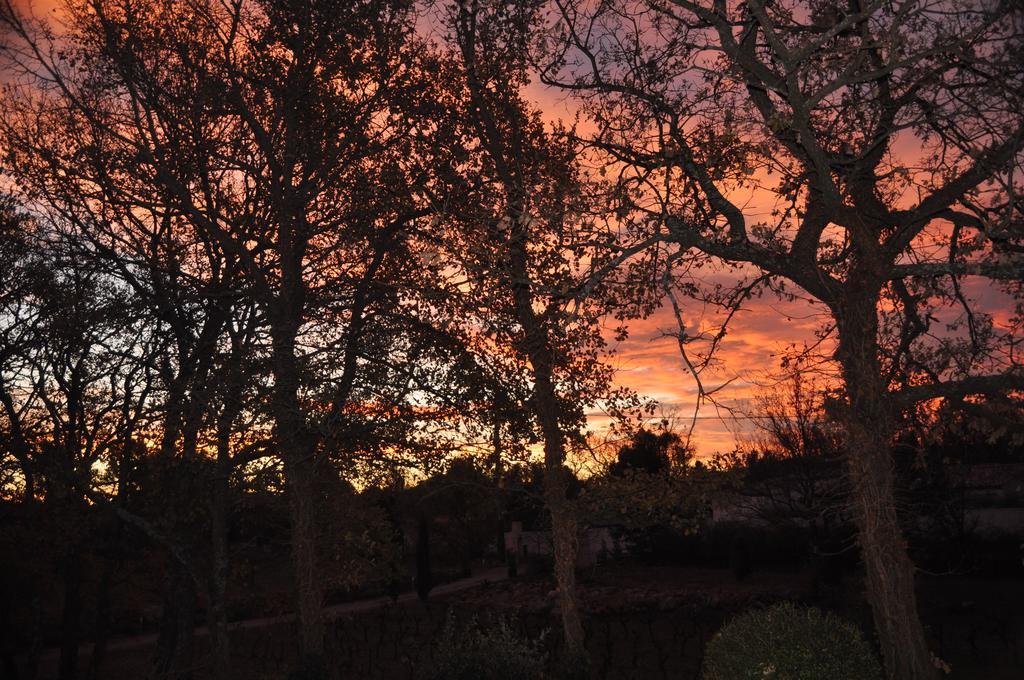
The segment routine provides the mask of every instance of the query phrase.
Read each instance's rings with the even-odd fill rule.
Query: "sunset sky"
[[[750,418],[752,397],[782,377],[780,361],[784,355],[816,342],[815,331],[829,321],[825,306],[807,301],[786,302],[768,295],[745,302],[742,312],[734,317],[716,355],[716,367],[704,374],[704,388],[711,389],[729,383],[714,396],[722,409],[706,403],[699,412],[691,441],[700,457],[732,450],[736,443],[757,431],[755,420]],[[664,414],[676,417],[676,427],[685,431],[690,425],[698,391],[680,356],[675,338],[665,335],[675,331],[676,324],[670,308],[663,307],[649,318],[630,322],[630,338],[614,347],[618,382],[662,404],[657,420]],[[967,298],[978,302],[975,309],[990,314],[997,325],[1007,325],[1014,303],[988,279],[964,279],[963,288]],[[528,86],[528,95],[552,123],[578,119],[575,104],[565,93],[536,82]],[[729,197],[742,208],[748,223],[753,224],[767,217],[777,197],[767,189]],[[923,164],[921,142],[911,134],[897,135],[892,148],[907,166]],[[683,309],[687,327],[700,322],[702,309],[693,303]],[[920,199],[914,195],[903,196],[902,205],[909,208]],[[598,427],[608,420],[595,413],[590,420]],[[588,129],[588,122],[581,118],[578,130],[584,135]],[[720,319],[705,319],[704,327]],[[819,349],[830,351],[827,340]],[[726,285],[728,278],[715,279]],[[762,183],[771,185],[771,177]]]
[[[735,408],[732,412],[705,404],[700,413],[694,432],[694,443],[700,456],[731,450],[738,436],[742,438],[757,430],[748,416],[751,397],[782,376],[780,361],[786,351],[816,342],[815,331],[825,319],[823,305],[800,301],[788,302],[776,299],[770,295],[744,303],[743,311],[734,318],[717,354],[719,366],[704,376],[705,388],[712,389],[731,380],[715,397],[723,406]],[[613,364],[618,368],[618,382],[660,402],[666,413],[676,416],[680,427],[688,426],[695,402],[697,390],[680,357],[675,339],[664,334],[674,330],[675,323],[670,310],[663,307],[650,318],[632,322],[630,337],[618,346]],[[965,281],[964,290],[968,298],[978,301],[977,309],[990,314],[997,325],[1007,325],[1013,302],[989,281],[976,279]],[[701,311],[696,305],[684,310],[687,323],[696,322]]]
[[[749,434],[754,428],[752,422],[745,417],[747,401],[757,389],[758,384],[766,384],[779,369],[779,360],[787,347],[813,341],[816,324],[815,309],[805,304],[762,299],[751,301],[746,311],[735,317],[718,355],[722,365],[704,375],[705,388],[712,389],[731,380],[715,397],[724,405],[738,409],[731,412],[705,404],[699,414],[694,434],[694,443],[700,456],[730,450],[737,435]],[[617,347],[617,355],[613,363],[618,368],[617,381],[641,394],[658,400],[665,415],[676,416],[678,429],[688,427],[696,401],[697,389],[679,354],[675,338],[666,336],[664,332],[673,330],[675,323],[670,311],[664,308],[648,319],[630,324],[631,337]]]
[[[729,411],[706,405],[700,413],[694,433],[694,443],[699,456],[732,449],[737,439],[754,431],[753,421],[747,417],[749,400],[759,388],[778,376],[780,359],[787,349],[815,341],[814,330],[820,325],[822,309],[803,302],[786,302],[767,296],[746,302],[743,312],[735,317],[717,355],[719,367],[705,374],[705,388],[714,388],[729,382],[715,397],[720,403],[736,410]],[[612,345],[615,352],[611,363],[617,368],[617,382],[661,403],[661,409],[656,417],[675,416],[678,427],[688,427],[694,408],[697,390],[680,357],[675,339],[664,333],[674,331],[675,323],[670,311],[663,307],[651,317],[629,323],[630,337],[624,342]],[[566,95],[538,83],[529,86],[527,95],[545,112],[548,121],[572,120],[576,113],[573,102]],[[1007,318],[1009,306],[995,289],[967,285],[968,293],[985,303],[981,306],[998,320]],[[751,224],[771,208],[771,194],[764,192],[742,197],[738,200]],[[51,13],[61,4],[59,0],[15,0],[14,5],[40,16]],[[897,150],[911,164],[920,151],[913,137],[904,136],[897,142]],[[691,307],[683,311],[688,324],[699,322],[701,309]],[[590,419],[599,429],[608,420],[595,412]]]

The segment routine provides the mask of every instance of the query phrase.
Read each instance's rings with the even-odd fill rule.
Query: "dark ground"
[[[737,582],[729,569],[657,567],[619,561],[581,571],[581,603],[587,615],[588,641],[594,661],[594,678],[698,678],[703,644],[728,617],[744,609],[786,599],[827,607],[869,630],[870,616],[857,575],[849,574],[839,584],[818,585],[810,572],[759,571]],[[427,606],[410,599],[393,606],[383,600],[335,612],[331,626],[334,653],[345,678],[413,678],[429,663],[431,643],[442,627],[447,609],[485,617],[496,612],[515,619],[526,634],[558,630],[557,603],[551,579],[539,576],[483,584],[433,597]],[[1024,581],[1014,578],[923,577],[919,582],[920,607],[936,651],[953,668],[949,678],[967,680],[1020,680],[1024,656]],[[251,620],[232,635],[237,679],[285,679],[292,655],[291,624],[283,619]],[[113,644],[102,677],[117,680],[146,677],[152,653],[152,638],[138,638],[134,644]],[[203,680],[204,635],[199,637],[196,680]],[[88,665],[88,655],[83,649],[82,666]],[[42,678],[53,678],[52,667]],[[557,633],[548,637],[556,645]]]

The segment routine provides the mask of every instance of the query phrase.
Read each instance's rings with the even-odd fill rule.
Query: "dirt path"
[[[416,601],[418,597],[414,591],[399,595],[396,599],[385,596],[334,605],[324,608],[324,618],[329,621],[350,614],[367,611],[391,605]],[[506,580],[508,576],[506,567],[494,567],[479,572],[471,576],[434,587],[430,593],[431,598],[465,590],[488,583],[492,583]],[[131,636],[121,636],[113,638],[108,642],[107,648],[108,652],[123,651],[154,645],[159,637],[155,632]],[[247,619],[229,623],[229,631],[264,627],[294,621],[294,614]],[[51,665],[55,670],[60,648],[50,647],[41,656],[41,676],[46,678]],[[91,654],[93,643],[83,643],[79,650],[80,657]],[[195,636],[206,636],[210,633],[205,625],[195,629]]]

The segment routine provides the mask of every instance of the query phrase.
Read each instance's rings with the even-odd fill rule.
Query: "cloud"
[[[819,307],[804,301],[782,301],[769,296],[749,302],[746,308],[733,318],[716,354],[716,365],[701,375],[707,390],[728,383],[715,397],[723,406],[743,408],[756,391],[758,382],[764,382],[769,374],[778,370],[781,357],[794,346],[815,343],[815,332],[825,320]],[[629,339],[615,345],[616,354],[612,362],[617,369],[616,382],[644,396],[656,399],[668,410],[675,410],[681,426],[688,427],[698,392],[696,383],[680,356],[676,339],[665,334],[675,331],[675,322],[670,310],[662,309],[649,317],[631,322]],[[693,432],[698,455],[705,456],[734,448],[738,436],[747,436],[755,429],[743,413],[704,405]]]

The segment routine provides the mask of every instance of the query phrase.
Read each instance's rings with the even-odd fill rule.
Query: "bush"
[[[737,617],[722,628],[708,644],[704,661],[704,680],[764,680],[768,678],[779,680],[820,680],[830,678],[849,680],[878,680],[882,677],[880,667],[872,649],[855,626],[815,608],[804,608],[785,603],[765,609],[748,612]]]
[[[543,650],[543,636],[536,640],[526,640],[517,636],[504,619],[498,619],[489,627],[482,627],[474,617],[464,626],[457,625],[450,614],[435,651],[435,662],[426,677],[430,680],[537,680],[543,677],[545,654]]]

